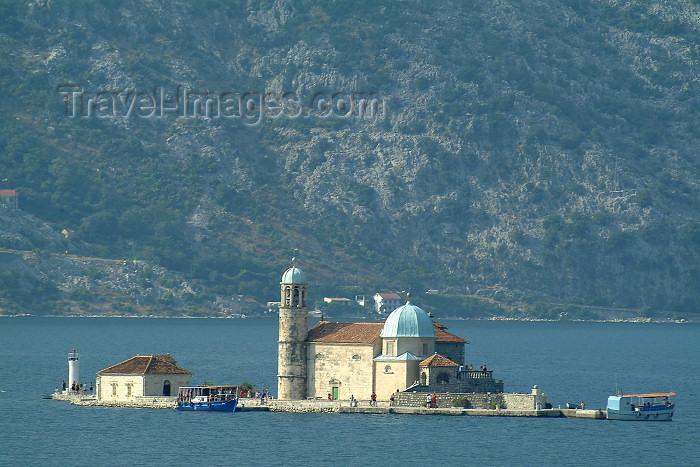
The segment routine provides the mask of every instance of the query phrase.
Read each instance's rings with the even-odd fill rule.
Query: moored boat
[[[671,421],[675,408],[675,398],[676,394],[672,392],[665,393],[631,394],[616,395],[608,397],[607,414],[607,419],[612,420],[664,421]]]
[[[177,410],[186,411],[214,411],[235,412],[238,401],[238,386],[225,386],[207,385],[205,386],[180,387],[177,400]]]

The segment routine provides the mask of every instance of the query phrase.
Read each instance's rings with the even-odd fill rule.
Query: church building
[[[336,322],[320,321],[314,328],[308,329],[307,281],[304,273],[294,265],[284,273],[281,283],[281,303],[279,311],[278,370],[278,398],[284,400],[325,398],[329,396],[333,399],[367,399],[373,393],[385,400],[398,391],[409,391],[467,392],[471,373],[464,365],[466,340],[447,331],[444,325],[434,322],[424,310],[408,302],[392,311],[384,322]],[[492,391],[499,392],[497,382]]]

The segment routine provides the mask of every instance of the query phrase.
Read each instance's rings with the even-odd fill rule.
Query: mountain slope
[[[252,294],[264,300],[276,296],[277,277],[298,247],[304,268],[322,294],[346,285],[370,289],[433,289],[524,303],[543,301],[695,311],[700,287],[700,237],[698,135],[698,96],[699,8],[694,2],[530,1],[515,2],[407,2],[391,6],[362,1],[316,4],[277,1],[258,6],[205,2],[196,6],[122,1],[109,8],[81,2],[68,6],[3,1],[1,80],[8,97],[2,104],[0,158],[5,186],[19,190],[22,208],[60,228],[73,228],[93,255],[146,260],[182,274],[208,295]],[[172,101],[183,90],[220,99],[227,92],[250,96],[258,107],[231,110],[241,118],[177,116],[167,112],[160,118],[108,115],[109,104],[120,98],[122,112],[135,93],[157,96],[161,88]],[[353,92],[378,99],[377,115],[344,115],[341,99],[350,100]],[[268,91],[278,98],[289,92],[297,103],[280,115],[259,113],[260,96]],[[66,88],[106,94],[104,108],[86,103],[77,111],[64,101]],[[321,100],[337,94],[332,109],[325,108]]]

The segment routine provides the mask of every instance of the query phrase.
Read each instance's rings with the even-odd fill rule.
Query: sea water
[[[276,393],[277,325],[273,319],[171,319],[37,318],[0,318],[0,465],[517,465],[698,465],[700,457],[700,331],[699,325],[559,322],[443,321],[451,332],[468,339],[466,364],[491,368],[495,378],[504,380],[506,392],[529,392],[536,383],[554,406],[584,402],[587,408],[605,408],[607,398],[617,387],[626,392],[677,391],[677,409],[672,422],[624,422],[597,420],[448,416],[267,413],[263,412],[195,413],[164,409],[134,409],[72,406],[65,402],[40,399],[67,379],[67,355],[75,348],[79,352],[81,381],[94,384],[95,372],[135,355],[170,353],[179,365],[193,372],[192,382],[235,383],[249,382]]]

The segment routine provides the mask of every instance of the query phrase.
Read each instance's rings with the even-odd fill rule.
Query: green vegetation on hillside
[[[279,276],[298,247],[301,263],[317,290],[425,290],[435,287],[457,297],[477,296],[507,304],[523,303],[542,316],[581,311],[536,308],[535,303],[563,303],[696,312],[700,289],[699,96],[698,72],[700,33],[698,4],[636,1],[620,3],[592,0],[428,3],[415,1],[393,4],[365,1],[304,3],[281,1],[240,5],[214,0],[171,8],[167,2],[43,3],[3,0],[0,4],[0,89],[0,188],[18,189],[22,211],[48,222],[55,231],[75,230],[72,239],[87,256],[144,261],[167,269],[193,286],[186,303],[193,308],[241,294],[265,301],[276,298]],[[219,118],[68,118],[60,87],[71,83],[89,93],[110,92],[120,96],[162,88],[171,93],[181,86],[199,93],[295,92],[303,106],[312,107],[314,93],[377,93],[388,112],[377,118],[321,116],[265,118],[256,126]],[[30,274],[17,268],[0,275],[0,306],[27,309],[51,306],[63,299],[97,303],[109,296],[71,287],[48,274]],[[64,245],[10,234],[0,236],[1,247],[65,253]],[[436,305],[462,316],[496,312],[465,297]],[[160,304],[179,307],[179,293]]]

